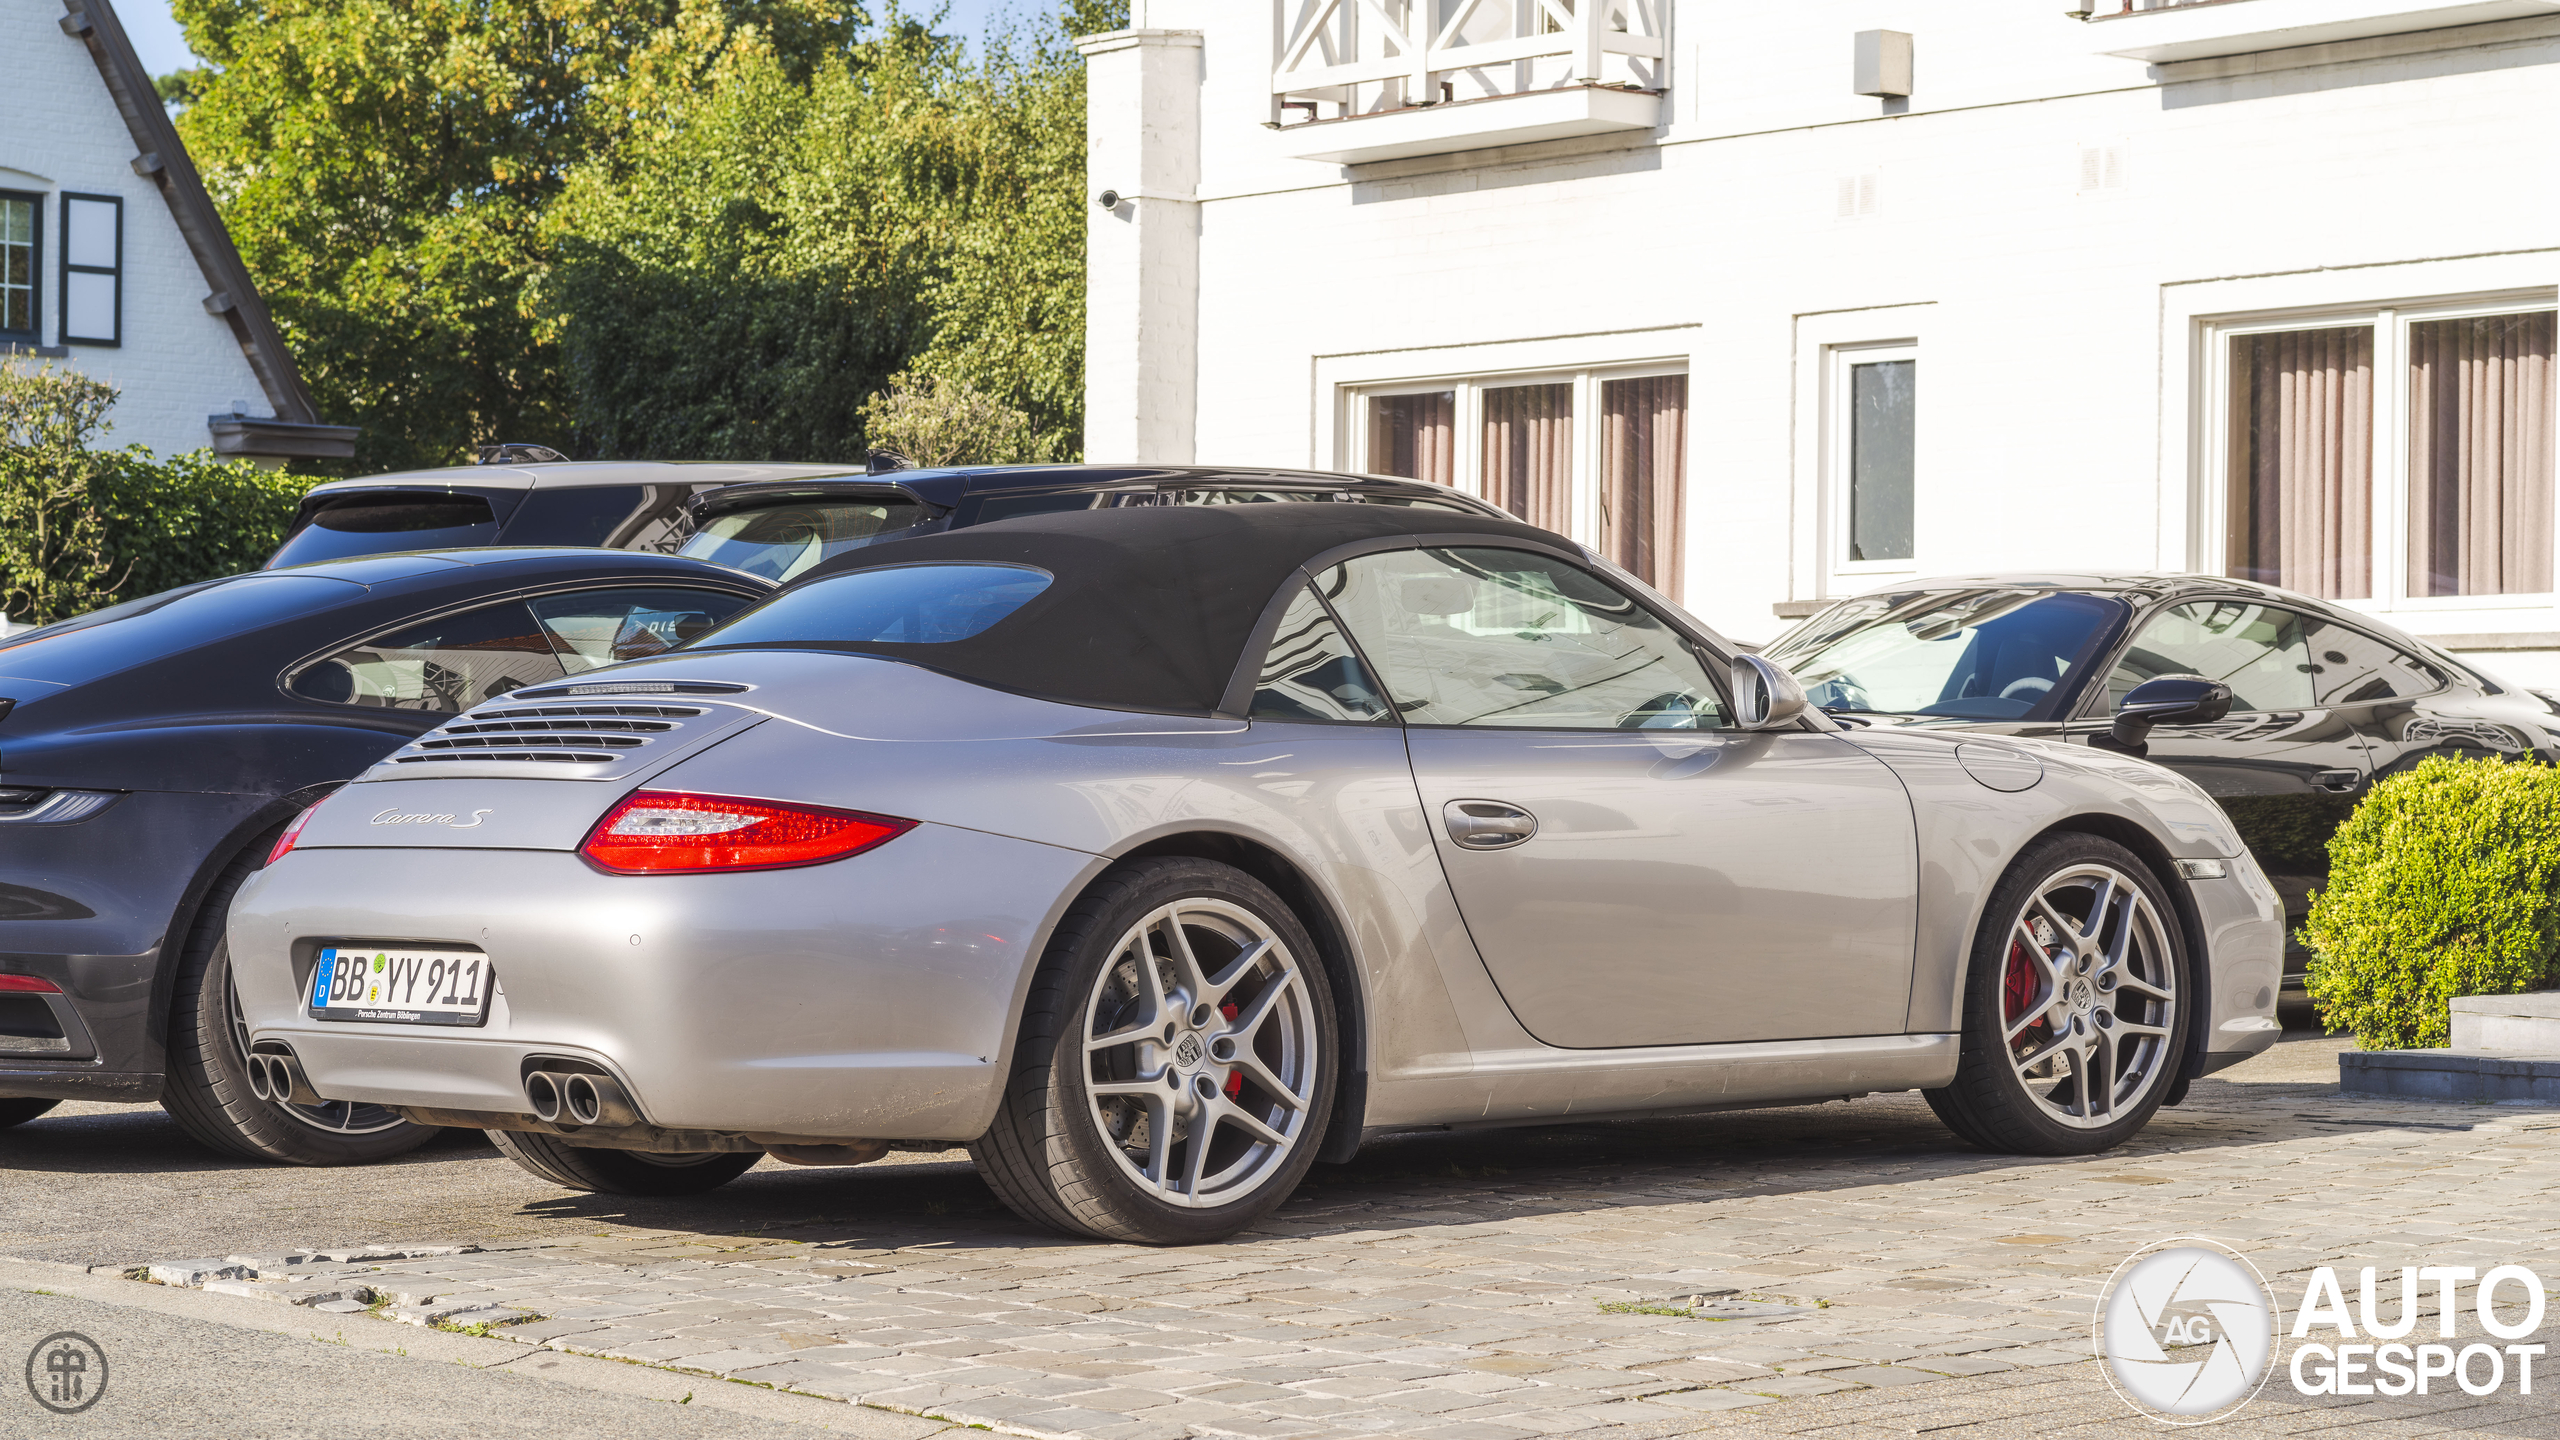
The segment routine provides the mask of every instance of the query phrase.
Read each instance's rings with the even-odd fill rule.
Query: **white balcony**
[[[1666,82],[1670,0],[1275,0],[1284,41],[1273,77],[1271,120],[1292,156],[1347,164],[1655,127]]]
[[[2449,3],[2426,3],[2422,0],[2095,0],[2090,18],[2099,53],[2157,64],[2283,49],[2529,17],[2560,15],[2560,0],[2453,0]]]

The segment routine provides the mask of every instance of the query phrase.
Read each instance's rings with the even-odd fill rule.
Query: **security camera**
[[[1111,189],[1106,189],[1099,193],[1096,202],[1098,207],[1107,210],[1116,210],[1123,199],[1118,191]]]

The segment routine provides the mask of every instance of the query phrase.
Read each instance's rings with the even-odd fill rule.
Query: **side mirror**
[[[2192,675],[2158,676],[2134,688],[2119,705],[2111,732],[2092,741],[2101,748],[2147,757],[2147,737],[2155,724],[2183,725],[2212,723],[2226,717],[2235,699],[2229,685]]]
[[[1783,668],[1755,654],[1743,654],[1732,662],[1732,684],[1736,709],[1735,724],[1742,730],[1769,730],[1787,727],[1810,706],[1807,694],[1797,680]]]

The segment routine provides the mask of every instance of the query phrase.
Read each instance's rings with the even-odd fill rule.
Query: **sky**
[[[116,0],[115,8],[145,68],[156,77],[197,63],[186,48],[182,33],[170,15],[169,0]],[[1006,8],[1027,8],[1033,0],[948,0],[947,30],[975,38],[983,34],[990,20]],[[909,8],[920,12],[929,10],[934,0],[909,0]]]

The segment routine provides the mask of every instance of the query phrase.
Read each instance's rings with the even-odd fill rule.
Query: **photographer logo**
[[[2136,1410],[2169,1424],[2198,1424],[2223,1418],[2250,1400],[2267,1380],[2275,1330],[2273,1297],[2253,1267],[2235,1253],[2209,1241],[2181,1237],[2139,1252],[2119,1268],[2100,1297],[2096,1318],[2098,1347],[2112,1387]]]
[[[26,1382],[30,1394],[41,1407],[58,1414],[76,1414],[91,1408],[102,1397],[110,1375],[106,1356],[96,1342],[83,1334],[65,1331],[46,1336],[29,1353],[26,1364]]]

